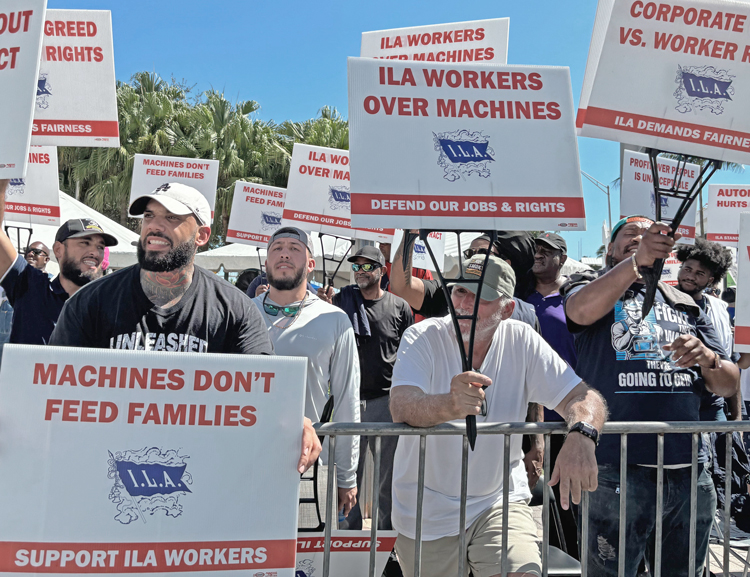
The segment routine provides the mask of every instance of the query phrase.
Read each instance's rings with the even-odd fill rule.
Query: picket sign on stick
[[[2,87],[2,106],[0,110],[0,179],[21,179],[26,175],[27,165],[27,157],[31,136],[35,97],[37,91],[44,22],[47,0],[3,0],[0,10],[0,87]]]
[[[739,229],[740,213],[750,210],[750,185],[735,185],[709,184],[706,236],[708,240],[730,247],[737,248],[739,237]]]
[[[28,169],[25,179],[11,179],[6,192],[5,207],[5,220],[27,224],[42,224],[60,226],[59,184],[57,148],[49,146],[30,146],[28,156]]]
[[[349,58],[349,104],[353,226],[440,230],[585,230],[585,215],[568,68],[385,61],[363,58]]]
[[[0,370],[0,417],[3,423],[4,447],[0,459],[0,572],[120,574],[141,573],[193,575],[198,563],[213,575],[275,574],[279,577],[295,577],[299,474],[296,469],[300,453],[306,369],[304,358],[47,347],[42,359],[36,346],[6,345]],[[158,336],[166,346],[192,343],[181,335]]]
[[[109,10],[47,10],[44,26],[44,41],[36,94],[32,144],[63,146],[103,147],[119,147],[119,131],[111,15]]]
[[[432,260],[429,255],[425,242],[417,238],[414,243],[414,249],[412,261],[412,266],[416,268],[428,270],[435,272],[436,265]],[[444,266],[446,233],[439,231],[435,231],[428,234],[429,242],[437,259],[437,265],[442,272]],[[401,229],[396,229],[393,239],[392,246],[396,247],[400,245],[404,233]],[[391,250],[391,255],[391,263],[395,255],[395,250]],[[458,259],[462,258],[461,254]]]
[[[176,182],[193,187],[207,198],[213,219],[215,207],[216,188],[218,181],[219,161],[181,157],[136,154],[134,158],[133,176],[131,187],[130,203],[140,196],[151,193],[158,187],[167,183]]]
[[[410,60],[432,62],[470,62],[507,64],[507,57],[509,18],[492,19],[374,31],[362,33],[360,56],[384,59]]]
[[[226,237],[227,241],[245,244],[262,248],[266,248],[271,236],[281,226],[286,194],[286,189],[239,181],[235,183],[231,210]]]
[[[738,273],[735,316],[735,351],[739,353],[750,353],[750,212],[742,212],[739,218],[739,234],[737,251]]]

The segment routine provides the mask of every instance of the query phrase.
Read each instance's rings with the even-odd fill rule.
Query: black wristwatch
[[[579,433],[589,438],[594,441],[595,445],[598,446],[599,442],[599,431],[594,427],[588,423],[581,421],[576,423],[569,429],[568,434],[575,432]]]

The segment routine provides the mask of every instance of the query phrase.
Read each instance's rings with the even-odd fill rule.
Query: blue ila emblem
[[[270,212],[261,212],[261,228],[263,231],[274,230],[280,227],[281,223],[282,215],[278,213]]]
[[[25,190],[25,179],[10,179],[9,185],[6,193],[8,196],[19,195],[24,194]]]
[[[723,104],[728,101],[732,101],[732,97],[735,92],[732,82],[735,76],[729,74],[729,70],[721,70],[709,65],[701,66],[679,67],[675,81],[679,86],[673,95],[678,101],[677,111],[681,113],[707,109],[715,115],[721,115],[724,111]]]
[[[350,205],[350,190],[348,186],[336,185],[338,186],[329,186],[329,205],[332,210],[336,210],[349,209]]]
[[[440,152],[437,164],[444,169],[444,178],[452,182],[462,177],[467,177],[474,174],[487,179],[491,175],[488,163],[494,161],[494,151],[489,145],[489,135],[485,135],[480,131],[473,132],[466,130],[459,130],[453,132],[433,133],[435,150]]]
[[[40,109],[47,109],[49,106],[49,98],[52,94],[50,90],[51,86],[48,80],[48,73],[40,73],[37,86],[36,97],[36,106]]]
[[[424,255],[428,253],[425,246],[420,243],[415,242],[414,245],[414,251],[416,254],[420,254]]]
[[[313,577],[315,570],[313,560],[308,558],[297,562],[295,577]]]
[[[114,519],[123,524],[128,524],[140,518],[145,524],[147,515],[152,516],[159,511],[170,517],[179,517],[182,513],[182,506],[178,501],[180,496],[191,492],[187,485],[192,483],[191,474],[185,471],[187,455],[180,455],[178,450],[169,449],[163,451],[155,446],[134,451],[128,450],[109,454],[109,466],[108,477],[114,480],[114,485],[109,495],[109,500],[116,504],[118,512]]]

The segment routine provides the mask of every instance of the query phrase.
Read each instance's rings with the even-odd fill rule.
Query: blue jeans
[[[617,577],[619,533],[619,471],[616,465],[599,465],[598,489],[590,495],[589,510],[588,553],[589,575]],[[634,465],[627,465],[626,546],[625,577],[635,577],[642,557],[648,557],[650,566],[654,568],[655,541],[656,469]],[[662,564],[662,576],[684,577],[692,573],[688,570],[689,546],[691,468],[664,469]],[[716,494],[710,475],[703,465],[698,464],[697,503],[696,560],[692,574],[700,577],[707,552],[710,530],[716,507]]]

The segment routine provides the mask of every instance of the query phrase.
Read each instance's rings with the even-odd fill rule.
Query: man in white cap
[[[598,432],[606,419],[606,407],[600,395],[587,386],[530,325],[510,319],[514,306],[515,275],[509,264],[497,257],[478,254],[464,262],[465,276],[479,278],[487,266],[481,291],[476,283],[455,283],[451,296],[457,315],[472,315],[477,292],[480,299],[473,345],[473,370],[463,372],[455,330],[450,316],[429,319],[411,326],[403,335],[394,369],[390,403],[393,420],[418,427],[428,427],[451,421],[463,423],[467,415],[475,415],[478,422],[522,422],[529,401],[554,409],[567,420],[569,433],[549,481],[560,484],[563,507],[568,508],[570,492],[575,503],[579,503],[581,492],[595,490],[597,483],[595,449]],[[508,505],[503,505],[503,439],[498,435],[480,435],[469,457],[468,495],[466,512],[467,564],[474,575],[499,575],[505,568],[510,576],[542,574],[536,526],[527,503],[530,496],[519,434],[511,438]],[[458,570],[462,440],[460,436],[434,436],[427,439],[422,520],[422,572],[431,577],[454,577]],[[420,440],[406,435],[399,440],[394,462],[392,524],[398,532],[396,548],[405,576],[412,575],[415,551],[416,503]],[[503,506],[508,506],[508,567],[502,567]],[[471,320],[458,321],[464,347],[469,345]]]
[[[131,216],[143,216],[140,239],[137,249],[138,264],[110,274],[78,293],[66,303],[50,341],[51,345],[135,350],[254,354],[273,354],[273,348],[258,310],[240,290],[206,270],[193,265],[197,248],[206,244],[210,236],[210,207],[205,197],[197,189],[178,183],[168,183],[134,200],[130,207]],[[316,460],[321,448],[310,421],[306,418],[302,454],[298,467],[301,472]]]
[[[47,344],[65,302],[84,285],[103,276],[102,265],[105,247],[118,245],[117,239],[104,231],[93,219],[69,219],[57,230],[53,251],[60,266],[60,274],[52,279],[37,264],[19,254],[4,230],[0,226],[0,282],[14,311],[9,342],[21,344]],[[5,194],[9,181],[0,179],[0,223],[3,219],[5,210]],[[34,251],[45,252],[38,248],[41,243],[33,243],[27,253]],[[48,250],[45,256],[49,261]]]

